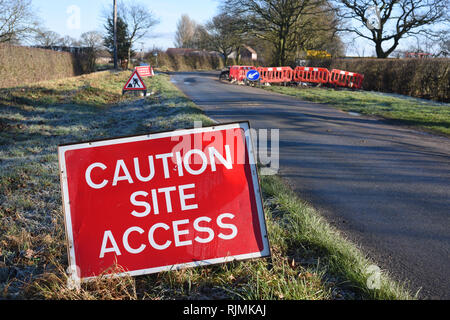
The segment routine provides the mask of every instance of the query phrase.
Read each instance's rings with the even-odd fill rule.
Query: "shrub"
[[[50,50],[41,49],[1,44],[0,47],[0,88],[18,86],[35,82],[51,80],[79,75],[83,73],[83,67],[79,58],[68,52],[57,52]]]
[[[223,61],[218,57],[211,56],[205,55],[180,55],[176,54],[174,55],[163,52],[159,52],[158,57],[158,66],[161,70],[166,71],[182,71],[205,70],[215,70],[223,68]],[[147,61],[154,65],[157,61],[152,57],[147,57]]]
[[[443,58],[439,59],[364,59],[338,59],[331,61],[329,69],[340,69],[364,74],[365,77],[363,85],[363,89],[368,90],[395,93],[445,102],[449,102],[450,72],[450,59]]]

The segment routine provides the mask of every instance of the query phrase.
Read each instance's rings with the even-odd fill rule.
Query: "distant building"
[[[256,51],[252,48],[244,44],[240,50],[240,58],[244,60],[250,60],[254,61],[258,60],[258,55]],[[235,51],[229,55],[228,58],[235,59],[237,58],[237,52]]]

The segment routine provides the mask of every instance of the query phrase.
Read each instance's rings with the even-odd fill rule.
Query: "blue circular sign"
[[[256,70],[249,70],[246,75],[246,78],[250,81],[258,81],[260,78],[260,73]]]

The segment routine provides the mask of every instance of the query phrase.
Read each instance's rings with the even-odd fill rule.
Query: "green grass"
[[[412,298],[404,284],[400,284],[392,280],[387,273],[382,271],[376,275],[371,272],[371,268],[377,268],[356,245],[347,240],[335,229],[328,224],[313,207],[303,201],[277,176],[267,176],[262,179],[262,190],[269,198],[269,210],[272,214],[272,224],[276,224],[279,235],[275,238],[280,239],[287,250],[286,254],[296,261],[311,263],[317,262],[317,268],[325,275],[333,277],[341,283],[341,287],[349,289],[355,297],[366,299],[408,299]],[[377,281],[376,289],[369,288],[368,283],[373,280]]]
[[[270,259],[237,262],[136,277],[104,278],[82,285],[81,290],[70,290],[67,283],[67,255],[58,170],[57,145],[65,143],[191,127],[194,121],[201,121],[205,126],[213,123],[200,109],[183,95],[169,80],[167,76],[160,75],[145,82],[153,94],[146,98],[121,95],[121,87],[130,74],[126,72],[115,74],[109,72],[37,84],[32,86],[0,91],[0,142],[0,298],[43,299],[285,299],[327,300],[332,299],[408,299],[412,297],[405,288],[394,282],[383,272],[380,276],[380,289],[369,289],[367,284],[371,276],[368,267],[372,264],[355,245],[346,240],[328,225],[313,208],[303,202],[277,177],[262,177],[262,185],[272,255]]]
[[[355,112],[366,115],[380,117],[398,124],[415,127],[435,133],[450,135],[450,104],[440,103],[419,99],[372,92],[343,90],[338,90],[327,88],[303,88],[291,87],[273,86],[264,88],[267,90],[292,96],[299,99],[309,101],[326,104],[347,112]]]

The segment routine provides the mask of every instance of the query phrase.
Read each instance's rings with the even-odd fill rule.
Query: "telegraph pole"
[[[113,15],[114,25],[114,69],[117,70],[118,68],[118,56],[117,33],[117,0],[113,0],[114,8],[114,17]]]

